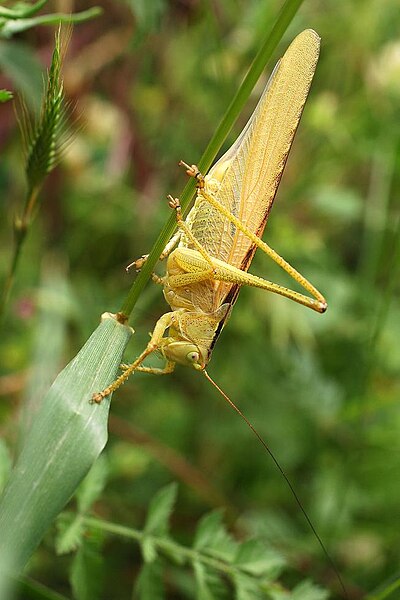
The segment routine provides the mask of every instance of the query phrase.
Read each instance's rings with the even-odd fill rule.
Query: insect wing
[[[305,30],[296,37],[276,67],[251,118],[236,142],[211,169],[207,176],[207,180],[214,179],[221,181],[217,195],[219,202],[241,221],[245,227],[258,236],[262,235],[283,171],[311,84],[319,55],[320,37],[312,30]],[[255,249],[251,241],[228,220],[224,218],[223,235],[219,234],[221,246],[215,255],[220,259],[243,270],[247,270],[251,262]],[[218,290],[219,299],[216,304],[224,302],[230,286],[226,284],[220,284]]]

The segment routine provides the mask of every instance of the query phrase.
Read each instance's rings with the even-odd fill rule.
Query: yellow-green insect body
[[[154,278],[164,286],[164,297],[172,309],[158,320],[148,346],[114,383],[93,398],[99,401],[121,385],[134,370],[162,374],[171,372],[176,363],[192,366],[197,370],[204,370],[210,359],[212,350],[237,298],[241,286],[246,285],[272,291],[320,312],[326,311],[326,301],[319,291],[261,239],[310,87],[318,59],[320,43],[319,37],[313,30],[306,30],[297,36],[277,65],[252,116],[234,144],[203,178],[196,167],[186,165],[188,174],[197,178],[198,190],[194,204],[185,221],[181,215],[179,201],[170,197],[170,206],[176,210],[178,231],[165,248],[161,258],[168,257],[166,275],[162,278]],[[261,249],[299,283],[312,297],[289,289],[251,274],[247,272],[257,248]],[[143,361],[153,351],[159,351],[167,361],[163,369],[142,366]]]
[[[153,276],[154,280],[163,284],[165,298],[172,310],[158,319],[147,347],[131,365],[125,366],[123,374],[102,392],[93,395],[93,401],[99,402],[120,386],[135,370],[158,374],[170,373],[177,363],[189,366],[204,373],[234,410],[241,416],[277,465],[336,574],[346,597],[346,591],[339,573],[289,480],[266,443],[241,411],[212,380],[205,370],[218,337],[228,319],[241,287],[246,285],[274,292],[322,313],[327,307],[325,299],[315,287],[261,239],[310,87],[318,59],[320,39],[314,31],[306,30],[296,37],[275,69],[252,116],[235,143],[203,178],[195,166],[186,165],[188,174],[197,178],[198,186],[197,198],[186,219],[182,218],[179,201],[170,197],[170,206],[176,210],[178,232],[170,240],[160,258],[168,257],[165,277]],[[309,295],[292,290],[247,272],[257,248],[262,250],[290,275]],[[165,366],[160,368],[142,366],[145,357],[157,350],[165,359]],[[146,258],[142,257],[135,264],[138,269]]]

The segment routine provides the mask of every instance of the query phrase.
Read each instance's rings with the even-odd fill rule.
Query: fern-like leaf
[[[158,559],[148,563],[144,564],[141,570],[135,586],[136,597],[140,600],[165,600],[165,592],[163,580],[163,566],[161,561]]]
[[[102,592],[104,573],[104,559],[101,552],[102,540],[99,539],[93,538],[85,538],[79,548],[73,560],[71,569],[70,580],[74,595],[75,600],[99,600],[102,596]]]
[[[142,531],[88,516],[82,516],[83,522],[92,535],[95,531],[121,536],[140,544],[144,562],[135,585],[135,598],[142,600],[163,600],[165,596],[164,580],[180,589],[182,583],[178,574],[180,570],[190,568],[194,575],[196,600],[227,600],[231,598],[238,600],[261,600],[268,598],[275,600],[327,600],[328,595],[326,591],[308,581],[303,581],[291,591],[282,585],[278,578],[286,564],[279,552],[257,539],[242,541],[234,539],[226,529],[220,511],[215,511],[204,516],[198,525],[192,547],[187,547],[174,540],[169,532],[168,521],[176,497],[176,486],[172,484],[159,491],[151,504],[145,525]],[[178,566],[179,570],[171,569],[171,565]],[[65,519],[71,519],[71,515],[65,515]]]

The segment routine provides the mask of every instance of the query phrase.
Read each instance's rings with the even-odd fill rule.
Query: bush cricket
[[[188,174],[197,179],[197,197],[185,221],[181,214],[179,200],[169,196],[169,205],[176,211],[177,232],[171,239],[160,258],[168,257],[165,277],[153,277],[164,286],[164,296],[172,310],[161,317],[156,324],[150,341],[144,351],[110,386],[93,396],[94,402],[99,402],[119,387],[135,370],[158,374],[172,373],[176,363],[192,367],[208,376],[205,370],[218,337],[228,319],[241,287],[246,285],[274,292],[322,313],[327,307],[325,299],[315,287],[261,239],[310,87],[319,55],[320,38],[313,30],[305,30],[297,36],[275,68],[252,116],[234,144],[210,170],[204,178],[195,167],[184,164]],[[311,297],[247,273],[257,247],[261,249],[309,293]],[[161,353],[166,362],[163,368],[144,367],[143,360],[154,351]],[[138,268],[145,257],[133,263]]]
[[[270,456],[281,473],[334,571],[346,598],[347,593],[339,573],[287,476],[268,446],[242,412],[216,384],[207,373],[206,368],[217,340],[228,319],[241,287],[245,285],[274,292],[321,313],[325,312],[327,305],[325,298],[314,286],[261,239],[309,91],[319,56],[320,38],[313,30],[305,30],[296,37],[276,66],[250,119],[235,143],[216,163],[204,177],[195,166],[180,162],[197,182],[197,195],[193,206],[184,221],[182,216],[179,200],[169,195],[169,206],[176,211],[177,231],[168,243],[159,259],[167,259],[166,275],[161,278],[153,274],[154,281],[163,285],[165,298],[172,309],[158,320],[147,347],[131,365],[122,365],[124,372],[109,386],[102,391],[93,395],[92,401],[100,402],[118,388],[135,371],[157,374],[170,374],[177,363],[189,366],[203,373],[248,425]],[[258,247],[297,282],[309,295],[292,290],[247,272]],[[145,358],[157,350],[165,360],[164,368],[147,367],[142,364]],[[131,264],[139,269],[145,260],[144,256]]]

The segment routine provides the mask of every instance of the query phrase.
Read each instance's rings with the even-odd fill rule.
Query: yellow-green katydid
[[[228,319],[241,287],[245,285],[256,287],[282,295],[321,313],[327,309],[326,300],[320,292],[261,239],[310,87],[319,55],[320,38],[313,30],[306,30],[297,36],[277,65],[252,116],[234,144],[210,170],[204,178],[195,167],[182,163],[187,169],[187,173],[197,179],[197,198],[186,219],[182,218],[179,200],[169,197],[169,205],[176,210],[178,230],[166,247],[160,259],[168,257],[166,275],[162,278],[154,276],[155,280],[164,285],[164,295],[172,310],[161,317],[157,322],[147,347],[131,365],[123,365],[124,373],[104,390],[93,395],[93,401],[100,402],[120,386],[135,370],[158,374],[172,373],[176,363],[190,366],[206,375],[233,408],[247,423],[271,457],[285,479],[306,519],[333,567],[346,598],[346,592],[340,576],[321,539],[304,509],[290,481],[267,445],[240,410],[211,379],[205,370],[217,339]],[[310,296],[291,290],[248,273],[256,248],[261,249],[300,284]],[[166,361],[163,369],[143,366],[144,359],[155,351],[159,351]],[[134,263],[138,269],[146,256]]]
[[[166,276],[158,279],[164,285],[164,295],[172,310],[158,320],[147,348],[124,372],[114,383],[93,397],[97,403],[115,390],[136,370],[159,374],[170,373],[177,362],[204,372],[217,339],[228,318],[242,285],[257,287],[288,297],[319,312],[325,312],[327,304],[322,294],[261,239],[310,87],[319,55],[320,38],[313,30],[306,30],[297,36],[277,65],[251,118],[235,143],[204,177],[193,167],[186,165],[188,174],[197,178],[197,196],[193,207],[184,222],[180,212],[179,200],[170,197],[170,206],[176,210],[178,230],[163,252],[162,258],[168,256]],[[257,248],[261,249],[297,281],[313,298],[248,273],[248,269]],[[163,369],[142,366],[143,360],[153,351],[159,351],[166,361]]]

